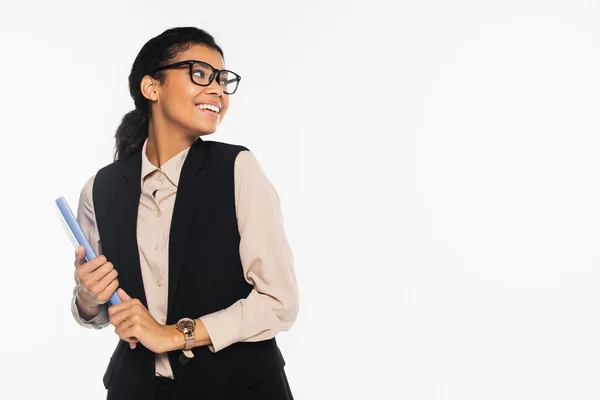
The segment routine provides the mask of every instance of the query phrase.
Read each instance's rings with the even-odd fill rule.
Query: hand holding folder
[[[88,262],[96,257],[95,253],[67,202],[64,197],[59,197],[55,202],[71,235],[71,239],[76,241],[76,246],[80,245],[85,247],[86,255],[86,259]],[[121,300],[115,291],[111,296],[109,301],[112,305],[121,303]]]

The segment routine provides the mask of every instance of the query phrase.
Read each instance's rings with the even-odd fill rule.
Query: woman
[[[77,322],[86,327],[100,329],[112,324],[119,339],[103,379],[108,399],[293,399],[284,370],[285,363],[274,338],[276,334],[291,327],[298,313],[298,297],[292,254],[286,240],[278,195],[247,147],[205,140],[200,137],[214,132],[228,109],[230,96],[237,90],[241,76],[224,68],[223,52],[207,32],[194,28],[175,28],[167,30],[144,45],[133,64],[129,79],[130,92],[136,109],[125,115],[116,133],[115,161],[101,169],[87,181],[81,192],[77,218],[98,256],[86,263],[84,247],[80,246],[75,259],[76,272],[72,311]],[[107,302],[115,289],[123,302],[111,305]]]

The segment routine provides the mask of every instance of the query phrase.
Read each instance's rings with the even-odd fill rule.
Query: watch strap
[[[194,349],[195,341],[195,336],[193,332],[190,334],[184,334],[185,336],[185,341],[184,350],[191,350],[193,347]]]
[[[188,358],[192,358],[195,356],[191,350],[195,347],[195,334],[194,330],[195,326],[195,321],[188,318],[181,318],[176,325],[178,330],[184,335],[184,347],[185,348],[181,349],[184,355]],[[191,323],[192,327],[185,326]]]

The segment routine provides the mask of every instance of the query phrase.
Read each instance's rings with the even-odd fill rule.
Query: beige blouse
[[[235,203],[240,238],[240,255],[245,279],[255,287],[247,298],[239,300],[227,308],[202,316],[187,316],[191,318],[200,318],[206,327],[212,343],[208,348],[214,353],[238,341],[254,342],[272,338],[280,331],[289,329],[295,321],[298,311],[298,293],[292,253],[285,234],[279,198],[276,190],[265,175],[253,153],[249,151],[241,151],[236,158],[234,167]],[[171,158],[159,169],[148,160],[146,153],[147,138],[142,150],[141,192],[137,222],[137,235],[142,277],[149,311],[159,324],[165,324],[168,296],[168,250],[170,226],[181,169],[191,146]],[[85,184],[80,195],[77,213],[77,219],[97,255],[102,254],[100,239],[95,220],[92,191],[95,174]],[[110,324],[106,307],[102,307],[102,312],[88,321],[82,319],[75,302],[77,290],[77,285],[74,289],[71,307],[74,318],[81,325],[89,328],[102,329]],[[172,370],[166,353],[156,353],[156,376],[174,378]],[[75,274],[76,285],[80,284]]]

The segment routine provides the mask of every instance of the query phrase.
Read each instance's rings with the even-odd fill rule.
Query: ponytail
[[[125,114],[115,134],[116,142],[116,150],[114,160],[116,161],[124,159],[143,147],[143,143],[148,136],[148,114],[138,109],[135,109]]]

